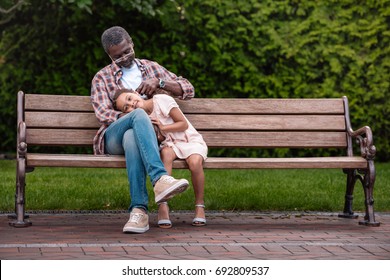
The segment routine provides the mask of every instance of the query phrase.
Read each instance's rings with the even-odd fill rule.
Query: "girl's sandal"
[[[162,220],[158,220],[158,227],[165,229],[173,228],[172,227],[172,223],[170,219],[160,219]],[[158,203],[161,204],[167,204],[167,202],[160,202],[162,203]]]
[[[201,226],[205,226],[206,224],[206,220],[205,218],[195,217],[192,222],[192,225],[195,226],[199,227]],[[205,205],[201,204],[196,204],[195,207],[200,207],[205,208]]]

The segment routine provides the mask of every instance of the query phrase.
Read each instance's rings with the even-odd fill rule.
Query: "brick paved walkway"
[[[377,221],[381,222],[381,227],[367,227],[358,225],[358,220],[339,219],[336,214],[328,213],[291,214],[285,213],[231,213],[207,212],[208,226],[199,228],[191,226],[192,213],[178,212],[170,214],[174,224],[173,229],[163,230],[156,226],[156,213],[150,214],[151,228],[146,234],[122,234],[122,228],[129,215],[125,213],[65,214],[30,214],[33,227],[23,228],[9,227],[7,215],[0,215],[0,259],[38,259],[42,260],[51,259],[119,259],[158,260],[213,259],[294,260],[307,259],[337,260],[341,259],[360,260],[390,260],[390,213],[377,213]]]

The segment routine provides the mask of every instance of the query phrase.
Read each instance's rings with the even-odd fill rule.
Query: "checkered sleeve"
[[[181,87],[183,91],[183,95],[178,99],[189,99],[193,98],[195,94],[195,90],[193,86],[187,79],[182,77],[183,76],[178,76],[164,67],[160,65],[156,62],[151,61],[143,60],[144,65],[148,68],[150,69],[150,74],[155,77],[160,78],[167,80],[173,80],[177,82]]]
[[[113,109],[113,105],[111,100],[109,97],[109,92],[107,88],[107,82],[103,76],[97,74],[94,78],[92,82],[91,91],[91,99],[93,108],[98,121],[102,124],[108,125],[117,120],[120,114],[121,113]]]

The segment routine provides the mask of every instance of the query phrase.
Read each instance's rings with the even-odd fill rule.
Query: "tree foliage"
[[[264,98],[339,97],[346,95],[350,102],[351,121],[354,129],[367,124],[372,127],[378,152],[377,159],[390,160],[390,120],[386,117],[390,112],[389,92],[390,70],[390,19],[390,0],[374,1],[338,0],[320,1],[298,0],[185,0],[145,1],[107,0],[103,1],[81,0],[30,0],[28,5],[23,5],[9,22],[2,26],[0,46],[0,78],[1,113],[6,122],[0,125],[0,133],[5,136],[0,149],[6,151],[14,149],[15,133],[15,94],[20,89],[29,92],[77,94],[88,95],[91,80],[96,71],[109,62],[100,45],[100,36],[103,30],[112,25],[120,25],[126,28],[134,39],[137,56],[156,60],[171,70],[190,79],[194,85],[198,97],[247,97]]]
[[[390,68],[389,20],[390,8],[390,1],[357,1],[352,0],[314,1],[282,1],[264,0],[234,1],[211,1],[181,0],[170,4],[176,6],[177,16],[161,18],[166,31],[165,37],[173,43],[166,45],[165,52],[177,67],[185,70],[195,84],[198,96],[241,97],[268,97],[275,98],[298,97],[340,97],[345,95],[350,99],[352,124],[355,129],[364,125],[369,125],[373,128],[379,159],[388,160],[390,148],[389,143],[390,122],[387,117],[390,109],[389,94]],[[165,13],[172,9],[167,7]]]

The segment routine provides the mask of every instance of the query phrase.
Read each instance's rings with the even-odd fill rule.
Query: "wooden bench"
[[[347,176],[345,203],[343,212],[340,217],[357,218],[352,209],[353,192],[356,181],[362,181],[365,197],[365,213],[364,220],[358,223],[373,226],[380,226],[375,220],[373,205],[373,193],[375,178],[374,156],[376,151],[371,130],[367,125],[355,131],[351,128],[347,97],[331,99],[207,99],[197,98],[187,101],[178,101],[180,107],[192,123],[202,135],[210,148],[257,148],[261,149],[278,148],[322,148],[340,151],[339,156],[276,158],[248,158],[210,157],[204,164],[204,168],[223,169],[240,169],[333,168],[342,169]],[[16,227],[23,227],[31,224],[25,217],[25,188],[26,172],[30,172],[36,167],[82,167],[125,168],[125,161],[123,156],[76,154],[30,153],[27,148],[34,146],[92,146],[92,140],[99,126],[93,110],[89,96],[79,96],[28,94],[19,91],[17,107],[17,176],[15,202],[16,218],[9,223]],[[187,168],[185,161],[175,160],[174,168]],[[353,155],[353,140],[358,142],[354,150],[360,150],[360,155]]]

